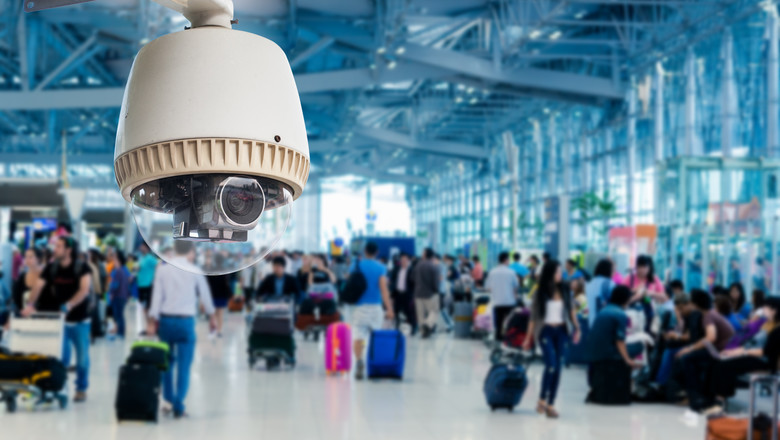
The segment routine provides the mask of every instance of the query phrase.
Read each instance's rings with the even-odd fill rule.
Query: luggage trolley
[[[64,313],[38,313],[26,318],[11,317],[10,326],[9,351],[4,354],[19,353],[28,353],[61,359],[64,340]],[[61,409],[67,408],[68,397],[63,390],[56,391],[45,391],[36,386],[25,381],[7,380],[0,379],[0,400],[5,403],[7,411],[11,413],[17,409],[17,398],[21,396],[26,400],[34,401],[34,407],[52,403],[56,401]]]
[[[295,341],[293,335],[293,305],[287,302],[271,303],[259,304],[256,308],[247,329],[248,347],[248,361],[250,368],[254,368],[257,361],[261,359],[265,361],[267,370],[279,368],[283,364],[294,367],[295,363]]]

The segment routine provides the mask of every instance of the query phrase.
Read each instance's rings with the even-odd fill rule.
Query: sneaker
[[[209,339],[211,340],[215,340],[217,336],[217,333],[214,331],[213,331],[209,333]]]
[[[73,399],[74,404],[75,403],[81,403],[86,401],[87,399],[87,395],[85,391],[77,391]]]
[[[173,413],[173,417],[176,419],[188,418],[188,414],[185,411],[181,410],[176,410]]]
[[[355,377],[358,380],[362,380],[364,379],[365,369],[365,365],[363,360],[358,360],[356,368],[356,372]]]

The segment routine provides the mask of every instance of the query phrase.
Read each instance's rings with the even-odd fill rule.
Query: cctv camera
[[[196,241],[196,250],[211,250],[231,255],[230,261],[242,261],[222,272],[237,270],[248,263],[240,256],[251,254],[258,260],[279,241],[290,218],[291,202],[301,196],[307,181],[310,167],[307,137],[299,95],[292,72],[284,52],[274,43],[260,36],[231,29],[232,7],[229,3],[230,8],[215,12],[213,19],[201,10],[186,14],[195,27],[158,38],[143,47],[133,63],[122,102],[115,147],[115,175],[122,195],[130,204],[143,237],[159,255],[176,240]],[[208,0],[216,5],[225,4],[225,0]],[[170,261],[176,256],[162,256]]]

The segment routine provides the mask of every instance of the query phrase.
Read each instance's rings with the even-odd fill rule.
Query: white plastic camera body
[[[130,203],[142,234],[156,252],[165,258],[173,240],[186,240],[216,244],[244,245],[240,249],[215,246],[198,249],[235,259],[227,268],[202,268],[203,273],[226,273],[250,265],[240,254],[248,254],[257,259],[275,245],[289,221],[290,203],[304,191],[310,168],[308,142],[298,91],[286,56],[278,46],[266,38],[216,25],[206,25],[163,36],[142,47],[133,64],[122,103],[115,148],[115,175],[122,195]],[[268,212],[285,210],[276,213],[273,227],[254,233]],[[167,237],[160,223],[168,221]]]

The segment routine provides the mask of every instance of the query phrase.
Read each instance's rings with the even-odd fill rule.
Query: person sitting
[[[675,330],[663,333],[659,347],[662,351],[662,358],[657,370],[652,375],[655,379],[656,384],[660,386],[665,386],[671,377],[675,355],[685,346],[704,337],[702,321],[702,314],[692,305],[689,295],[683,293],[679,293],[674,297],[675,313],[677,317],[677,325]]]
[[[712,309],[712,299],[709,293],[701,289],[693,289],[691,293],[691,300],[698,311],[702,312],[702,322],[704,326],[705,336],[694,343],[684,348],[677,353],[676,358],[679,359],[680,370],[683,374],[685,386],[689,402],[690,409],[694,411],[700,411],[708,407],[705,394],[709,374],[718,352],[723,351],[730,340],[735,334],[734,330],[727,320]]]
[[[628,319],[625,310],[632,296],[631,290],[625,286],[618,286],[612,291],[608,304],[599,312],[591,329],[588,341],[588,348],[590,365],[588,375],[591,388],[587,401],[592,403],[611,404],[629,404],[631,399],[631,369],[641,368],[642,364],[632,360],[642,352],[640,344],[637,349],[629,349],[626,344],[626,338]]]
[[[714,302],[716,311],[730,323],[735,332],[739,333],[743,330],[743,326],[738,314],[734,312],[734,305],[732,299],[726,294],[721,294],[716,296]]]
[[[706,413],[722,411],[722,402],[726,399],[735,395],[739,376],[764,370],[776,375],[779,366],[780,354],[780,297],[771,297],[766,300],[764,307],[764,313],[773,328],[765,340],[763,347],[749,349],[744,347],[726,350],[721,353],[720,360],[715,363],[712,370],[709,392],[711,396],[717,396],[708,402],[712,405],[705,411]]]
[[[286,266],[286,259],[281,256],[276,256],[272,261],[272,267],[273,273],[267,276],[260,284],[257,290],[257,300],[261,302],[265,300],[288,297],[297,302],[298,297],[301,291],[297,278],[285,272]]]

